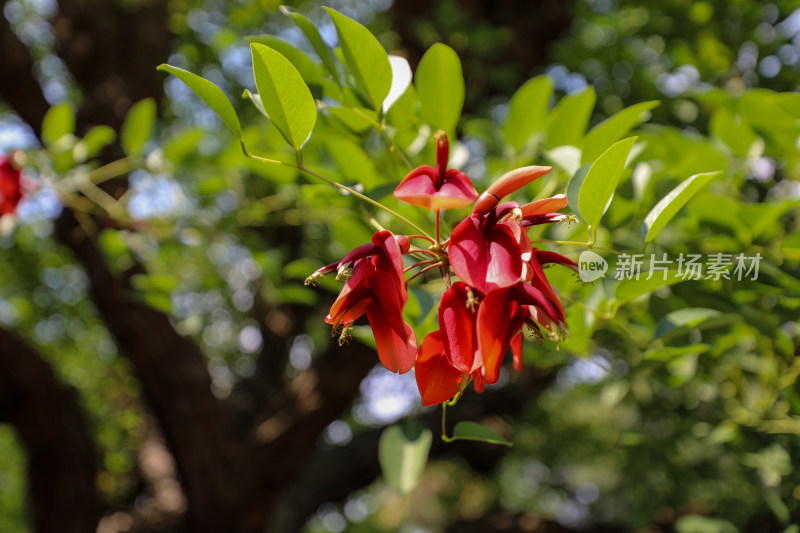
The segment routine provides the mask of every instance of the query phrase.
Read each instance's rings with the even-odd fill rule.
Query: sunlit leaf
[[[114,142],[116,138],[116,133],[113,128],[105,125],[101,125],[91,128],[83,138],[83,142],[85,143],[88,157],[92,157],[105,147]]]
[[[389,55],[389,59],[392,71],[392,84],[388,95],[384,101],[382,107],[383,111],[387,112],[400,97],[405,93],[411,82],[412,78],[412,74],[410,66],[407,60],[401,56]]]
[[[582,163],[592,162],[614,143],[620,139],[648,116],[648,112],[659,105],[660,101],[649,101],[639,103],[622,110],[599,124],[590,130],[581,142],[582,156]]]
[[[651,242],[655,237],[680,209],[688,202],[690,198],[712,179],[720,175],[720,171],[693,175],[685,180],[658,202],[645,218],[644,224],[642,230],[642,236],[645,242]]]
[[[131,107],[126,116],[122,126],[120,139],[122,147],[125,153],[129,155],[136,155],[140,154],[144,145],[151,137],[156,117],[156,106],[155,102],[151,97],[138,102]]]
[[[262,44],[252,43],[251,48],[256,85],[265,112],[287,141],[295,150],[299,149],[309,137],[316,121],[316,104],[308,87],[295,67],[281,54]]]
[[[614,192],[625,167],[628,156],[636,138],[632,137],[618,142],[606,150],[591,166],[580,188],[578,200],[579,212],[586,223],[593,228],[597,227]]]
[[[349,70],[355,80],[356,86],[372,109],[378,111],[389,93],[391,86],[392,72],[387,53],[379,42],[371,32],[361,24],[331,8],[325,7],[336,27],[339,38],[339,43]]]
[[[156,69],[172,74],[182,81],[210,107],[223,121],[234,134],[240,139],[242,138],[242,129],[237,115],[230,101],[220,88],[213,83],[197,75],[182,69],[166,64],[161,64]]]
[[[418,424],[398,424],[387,427],[383,432],[379,442],[379,460],[385,481],[396,490],[402,494],[408,494],[416,487],[424,470],[432,441],[432,431]]]
[[[65,101],[49,108],[43,120],[42,129],[42,139],[48,147],[60,139],[65,135],[74,133],[75,124],[75,113],[71,105]]]
[[[586,130],[596,99],[596,95],[594,90],[591,86],[579,93],[570,94],[562,98],[549,114],[546,127],[546,148],[550,149],[557,146],[566,145],[578,146]]]
[[[324,41],[319,31],[310,19],[286,6],[280,7],[282,13],[290,17],[306,36],[328,72],[334,79],[338,85],[342,85],[341,76],[338,69],[336,60],[330,48]]]
[[[541,75],[529,80],[517,90],[510,100],[508,117],[503,127],[503,131],[507,142],[518,152],[522,150],[532,133],[536,131],[543,131],[553,90],[553,81],[548,75]]]
[[[319,65],[310,59],[307,54],[282,38],[272,35],[264,34],[262,35],[250,36],[246,38],[247,42],[262,44],[276,51],[285,57],[297,70],[308,85],[322,85],[323,81],[323,75]]]
[[[436,43],[428,49],[421,59],[415,74],[415,84],[422,108],[422,116],[433,128],[453,132],[460,116],[464,100],[464,81],[460,59],[453,49],[441,43]]]
[[[743,157],[747,156],[752,144],[759,138],[741,115],[735,115],[730,111],[724,108],[718,108],[712,115],[709,125],[709,129],[712,134],[723,142],[730,150],[734,156]]]

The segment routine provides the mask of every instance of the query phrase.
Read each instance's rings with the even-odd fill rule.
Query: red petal
[[[432,167],[428,165],[423,165],[412,170],[398,185],[394,191],[394,196],[399,200],[420,207],[431,209],[430,204],[430,199],[436,192],[434,183],[435,181],[436,170]]]
[[[463,372],[472,372],[475,364],[475,353],[478,348],[475,338],[475,328],[477,313],[467,308],[467,288],[464,283],[457,282],[443,294],[439,307],[439,324],[445,352],[451,364]]]
[[[546,198],[534,201],[522,206],[521,209],[523,217],[553,213],[567,206],[569,202],[565,194],[560,194],[549,198]]]
[[[459,224],[453,231],[448,253],[450,262],[457,276],[468,284],[486,294],[491,288],[511,286],[519,281],[522,271],[521,250],[512,230],[505,224],[498,224],[485,236],[481,219],[472,215]]]
[[[553,167],[539,166],[527,166],[510,171],[503,175],[494,182],[489,187],[481,196],[475,206],[473,214],[483,215],[487,213],[497,205],[498,201],[507,195],[521,188],[550,171]]]
[[[509,288],[491,290],[485,297],[481,303],[478,315],[478,326],[480,350],[484,368],[484,375],[486,383],[495,383],[499,374],[499,370],[510,340],[509,328],[512,316],[516,304],[508,299]]]
[[[536,250],[534,253],[540,265],[551,264],[559,264],[567,267],[576,272],[580,271],[578,265],[570,259],[560,254],[554,252],[543,250]]]
[[[366,275],[367,283],[374,295],[376,306],[380,307],[388,322],[388,326],[395,330],[399,335],[403,335],[407,326],[404,321],[402,316],[402,312],[405,301],[401,299],[396,282],[391,274],[377,270]]]
[[[366,278],[367,274],[374,271],[374,267],[369,260],[357,260],[350,276],[330,309],[328,317],[326,321],[337,324],[342,322],[342,318],[346,315],[351,319],[352,311],[348,314],[348,309],[352,308],[360,301],[370,298],[373,294],[366,282]],[[351,321],[357,319],[360,315],[353,317]],[[360,313],[363,314],[363,308]]]
[[[451,365],[444,353],[440,331],[435,331],[425,337],[421,345],[415,366],[416,381],[422,398],[422,402],[424,406],[440,404],[451,399],[458,391],[463,378],[463,373]]]
[[[513,358],[513,363],[515,370],[520,371],[522,370],[522,361],[523,339],[523,335],[522,331],[515,334],[511,341],[510,345],[512,350]]]
[[[367,316],[373,331],[379,358],[383,365],[389,370],[393,372],[405,373],[413,367],[417,352],[417,345],[416,338],[412,329],[408,324],[403,323],[404,331],[400,335],[390,324],[393,320],[388,317],[386,312],[378,305],[371,305],[367,310]]]

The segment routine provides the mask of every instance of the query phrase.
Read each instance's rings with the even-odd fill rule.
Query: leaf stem
[[[297,165],[276,160],[265,158],[249,153],[243,143],[242,145],[245,155],[250,158],[268,164],[273,164],[292,167],[300,171],[329,183],[333,186],[345,191],[358,198],[374,206],[384,210],[410,226],[423,235],[432,240],[433,239],[427,232],[407,218],[388,207],[347,186],[346,186],[302,166],[302,160],[298,150],[298,160],[300,164]]]

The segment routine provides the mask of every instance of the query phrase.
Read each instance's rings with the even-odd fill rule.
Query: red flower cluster
[[[405,372],[415,366],[417,383],[425,406],[449,401],[470,379],[479,393],[484,385],[498,382],[502,362],[510,345],[516,369],[521,366],[522,328],[526,325],[541,339],[540,326],[553,333],[563,332],[565,325],[564,309],[542,270],[543,264],[556,263],[577,270],[577,264],[560,254],[533,248],[525,231],[530,226],[568,219],[566,215],[555,213],[567,205],[566,196],[560,195],[522,205],[512,201],[500,203],[503,198],[550,171],[552,167],[530,166],[511,171],[501,177],[479,197],[466,173],[447,168],[448,148],[446,136],[441,132],[437,136],[437,167],[423,166],[412,171],[396,188],[395,195],[399,200],[435,211],[474,204],[473,213],[455,227],[450,238],[440,243],[439,238],[427,249],[412,248],[407,237],[380,230],[373,237],[373,242],[355,249],[341,261],[319,269],[306,282],[336,270],[338,279],[351,272],[326,321],[344,330],[365,312],[372,327],[381,361],[391,371]],[[439,329],[427,335],[418,349],[413,330],[402,318],[402,310],[407,298],[405,272],[419,266],[426,266],[422,271],[438,267],[448,288],[442,295],[438,310]],[[402,258],[404,254],[425,254],[426,259],[404,270]],[[452,282],[451,273],[461,281]]]
[[[21,183],[21,173],[13,164],[10,158],[2,158],[0,161],[0,216],[13,213],[16,209],[17,205],[23,197],[23,193]]]

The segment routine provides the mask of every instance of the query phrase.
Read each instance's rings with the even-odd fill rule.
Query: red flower
[[[449,156],[449,145],[447,137],[442,130],[435,134],[437,141],[436,169],[426,164],[413,170],[399,183],[394,192],[394,196],[399,200],[413,205],[431,210],[449,209],[463,207],[472,203],[479,196],[468,176],[462,172],[454,169],[446,170]]]
[[[407,237],[394,235],[385,229],[374,234],[372,243],[358,247],[339,262],[324,267],[313,274],[308,281],[335,270],[339,272],[337,277],[343,277],[351,270],[348,279],[324,321],[334,325],[334,331],[344,330],[365,313],[373,330],[379,357],[386,368],[394,372],[404,373],[412,369],[417,351],[417,343],[413,330],[403,319],[402,312],[407,299],[407,294],[403,271],[402,255],[410,249]],[[341,335],[346,339],[346,330]]]
[[[13,213],[23,196],[21,184],[21,174],[19,170],[13,166],[10,158],[3,158],[0,162],[0,216]]]

